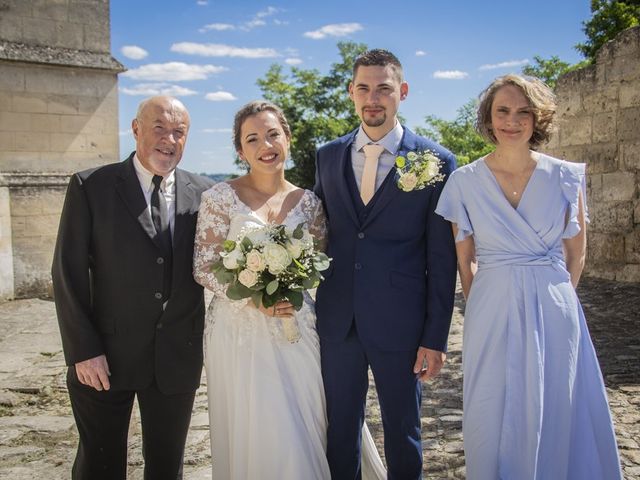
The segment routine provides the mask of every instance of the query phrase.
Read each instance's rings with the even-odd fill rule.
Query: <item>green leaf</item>
[[[325,254],[320,252],[314,256],[313,261],[314,268],[318,271],[323,271],[329,268],[331,259]]]
[[[303,238],[304,233],[303,229],[304,225],[304,223],[299,223],[293,232],[292,237],[299,240]]]
[[[303,295],[301,292],[289,290],[286,293],[286,297],[289,302],[293,305],[295,310],[299,311],[302,307],[303,303]]]
[[[277,279],[268,283],[265,290],[268,295],[273,295],[278,288],[279,284],[279,283]]]
[[[247,252],[251,250],[253,246],[253,244],[249,238],[245,236],[242,240],[241,244],[245,252]]]
[[[304,279],[303,280],[303,287],[308,290],[311,289],[316,288],[319,284],[319,278],[314,275],[315,276],[310,276]]]
[[[229,271],[225,269],[221,269],[214,272],[214,275],[217,281],[222,284],[225,284],[233,282],[236,278],[236,276],[234,272]]]
[[[243,285],[239,283],[232,283],[227,289],[226,293],[228,298],[235,300],[239,300],[251,297],[253,292],[253,291],[249,289]]]
[[[259,308],[262,303],[263,298],[263,294],[262,290],[258,291],[254,291],[251,296],[251,298],[255,306]]]

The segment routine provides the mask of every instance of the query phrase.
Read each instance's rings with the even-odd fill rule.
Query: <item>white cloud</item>
[[[132,78],[137,80],[156,81],[165,81],[170,82],[181,81],[200,80],[207,79],[209,75],[227,71],[226,67],[210,65],[200,65],[188,64],[180,62],[169,62],[161,64],[149,64],[124,72],[121,76]]]
[[[131,59],[138,60],[142,59],[148,56],[148,52],[142,48],[137,46],[132,45],[122,46],[121,51],[124,56]]]
[[[256,27],[262,26],[266,25],[266,23],[263,19],[256,18],[244,23],[242,27],[241,28],[245,30],[250,30]]]
[[[207,128],[200,130],[204,133],[223,133],[227,134],[228,133],[232,133],[232,129],[230,128]]]
[[[513,60],[502,62],[495,64],[486,64],[479,67],[479,70],[483,71],[486,70],[490,70],[504,68],[508,68],[521,66],[525,65],[529,63],[529,59],[524,59],[520,60]]]
[[[281,26],[285,26],[290,24],[288,23],[290,22],[277,19],[274,19],[273,22],[274,25]]]
[[[235,26],[231,24],[221,23],[211,23],[213,24],[208,24],[203,27],[199,29],[199,32],[204,33],[208,31],[214,30],[215,31],[220,31],[235,30]]]
[[[254,58],[270,58],[280,56],[275,50],[270,48],[251,48],[237,47],[221,44],[207,44],[188,42],[182,42],[171,45],[170,51],[191,55],[196,55],[208,57],[231,57]]]
[[[422,50],[416,50],[415,55],[418,56],[425,56],[426,54],[426,52]]]
[[[196,4],[200,6],[204,6],[208,5],[208,0],[197,0]]]
[[[298,65],[303,63],[302,59],[298,58],[287,58],[286,60],[285,58],[285,63],[289,65]]]
[[[166,83],[145,83],[141,84],[138,84],[131,87],[121,87],[120,90],[123,94],[136,96],[139,95],[144,96],[165,95],[178,97],[181,96],[188,96],[197,94],[199,92],[177,85],[173,85]]]
[[[279,12],[279,9],[271,6],[270,6],[265,9],[265,10],[257,12],[255,16],[258,18],[262,18],[273,15]]]
[[[313,31],[305,32],[303,36],[317,40],[319,39],[323,39],[329,36],[338,37],[345,36],[363,29],[362,25],[358,23],[344,23],[340,24],[332,24],[326,25],[317,30]]]
[[[440,79],[451,79],[458,80],[468,78],[468,74],[469,73],[457,70],[453,70],[451,71],[437,71],[433,73],[433,78]]]
[[[218,92],[213,92],[205,94],[205,98],[208,100],[217,102],[218,101],[230,101],[237,100],[237,96],[236,98],[232,93],[223,91],[216,91]]]

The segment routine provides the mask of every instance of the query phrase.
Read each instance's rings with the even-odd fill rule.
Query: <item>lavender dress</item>
[[[463,338],[464,402],[463,430],[467,475],[468,480],[527,479],[613,480],[622,478],[616,442],[602,377],[580,303],[572,286],[563,257],[562,240],[576,235],[581,230],[577,219],[579,191],[585,192],[585,165],[566,162],[536,152],[537,165],[516,209],[511,206],[483,158],[454,171],[444,188],[436,212],[458,226],[457,242],[473,234],[479,269],[473,281],[466,307]]]

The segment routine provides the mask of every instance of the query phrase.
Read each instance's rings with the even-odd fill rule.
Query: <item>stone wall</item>
[[[59,219],[69,174],[75,171],[117,161],[119,156],[117,74],[124,68],[110,56],[109,19],[109,2],[105,0],[0,0],[0,300],[5,299],[48,295],[50,291],[50,268]]]
[[[614,280],[640,282],[640,205],[638,183],[640,179],[640,27],[634,27],[623,32],[599,51],[594,65],[572,72],[560,78],[556,88],[559,107],[559,122],[557,134],[544,150],[550,154],[567,160],[587,163],[587,199],[591,222],[588,229],[587,275]]]

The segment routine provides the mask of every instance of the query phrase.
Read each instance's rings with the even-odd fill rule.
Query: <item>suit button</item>
[[[356,263],[355,265],[355,269],[357,270],[361,270],[362,269],[362,265],[360,263]]]
[[[162,257],[158,257],[156,261],[157,261],[157,264],[163,264],[164,262],[164,258]]]
[[[163,328],[163,324],[162,323],[158,323],[156,326],[156,329],[161,330]]]
[[[162,299],[163,296],[161,292],[156,292],[154,295],[155,298],[159,300]]]
[[[361,239],[365,238],[365,234],[363,232],[359,232],[357,235],[358,238]]]

